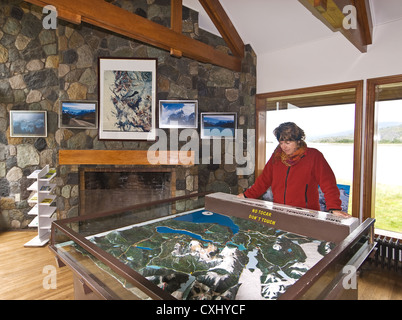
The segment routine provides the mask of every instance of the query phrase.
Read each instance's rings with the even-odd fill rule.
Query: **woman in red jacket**
[[[320,186],[323,191],[328,211],[341,215],[349,215],[341,211],[341,203],[339,190],[336,183],[335,175],[327,162],[321,152],[316,149],[307,147],[304,141],[305,137],[304,131],[298,127],[295,123],[287,122],[282,124],[274,130],[274,134],[279,142],[278,146],[265,166],[263,172],[256,180],[254,184],[242,194],[238,197],[257,198],[264,194],[270,186],[273,194],[273,200],[275,203],[288,205],[316,210],[320,210],[318,186]]]

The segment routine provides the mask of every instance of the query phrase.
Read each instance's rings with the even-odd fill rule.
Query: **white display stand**
[[[32,174],[27,177],[30,179],[37,179],[27,190],[35,192],[28,198],[28,203],[35,204],[27,214],[36,216],[28,226],[38,228],[38,235],[23,246],[32,246],[36,247],[45,245],[49,240],[50,236],[51,224],[54,219],[53,217],[56,207],[51,205],[56,198],[56,195],[52,195],[50,194],[56,185],[50,183],[56,174],[56,169],[49,169],[49,165],[47,165],[41,170],[35,170]]]

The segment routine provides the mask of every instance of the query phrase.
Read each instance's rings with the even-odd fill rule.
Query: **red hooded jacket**
[[[306,152],[299,162],[294,165],[289,167],[282,163],[281,159],[275,159],[273,154],[265,166],[263,172],[256,180],[253,186],[243,193],[248,198],[258,198],[266,192],[269,187],[271,187],[275,203],[288,205],[316,210],[320,210],[318,186],[319,185],[324,194],[327,210],[341,210],[341,206],[340,193],[336,183],[335,175],[327,162],[321,152],[313,148],[307,148]]]

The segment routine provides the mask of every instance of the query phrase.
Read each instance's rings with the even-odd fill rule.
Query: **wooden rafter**
[[[299,0],[303,5],[332,30],[341,32],[352,44],[362,52],[367,52],[367,46],[372,44],[372,32],[373,28],[369,0]],[[357,28],[344,29],[343,25],[345,15],[342,10],[348,5],[353,5],[356,9]]]
[[[361,27],[362,36],[363,38],[363,42],[367,44],[368,45],[372,44],[373,29],[373,25],[370,6],[369,0],[356,0],[355,3],[357,9],[358,17],[358,22]]]
[[[173,28],[168,28],[102,0],[88,0],[82,1],[60,0],[24,0],[27,2],[43,7],[47,5],[53,5],[57,10],[59,18],[78,24],[82,21],[99,27],[160,48],[172,52],[176,56],[184,56],[205,63],[209,63],[237,71],[241,71],[241,57],[227,54],[199,41],[186,36],[177,30],[178,26],[177,17],[174,18],[174,24]],[[172,0],[174,13],[179,14],[177,7],[178,1]]]
[[[182,31],[182,0],[171,0],[171,29],[177,33],[181,33]]]
[[[242,40],[227,14],[222,6],[218,0],[199,0],[199,1],[218,30],[228,46],[234,55],[243,58],[244,56],[244,44]]]
[[[182,31],[182,0],[171,0],[171,28],[174,32],[181,33]],[[171,48],[170,53],[171,55],[176,57],[179,58],[182,56],[182,52],[173,48]]]
[[[326,12],[327,10],[327,0],[314,0],[314,8],[320,12],[323,13],[321,12]]]

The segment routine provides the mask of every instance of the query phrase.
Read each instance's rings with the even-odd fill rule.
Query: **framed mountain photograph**
[[[60,105],[59,122],[59,127],[62,128],[87,129],[97,129],[98,125],[98,114],[97,101],[61,101]]]
[[[201,121],[200,119],[201,127],[201,139],[211,139],[231,138],[236,139],[237,119],[237,113],[207,113],[201,113]]]
[[[159,128],[198,128],[198,100],[159,100]]]
[[[39,111],[17,110],[10,110],[10,137],[47,137],[47,111]]]

